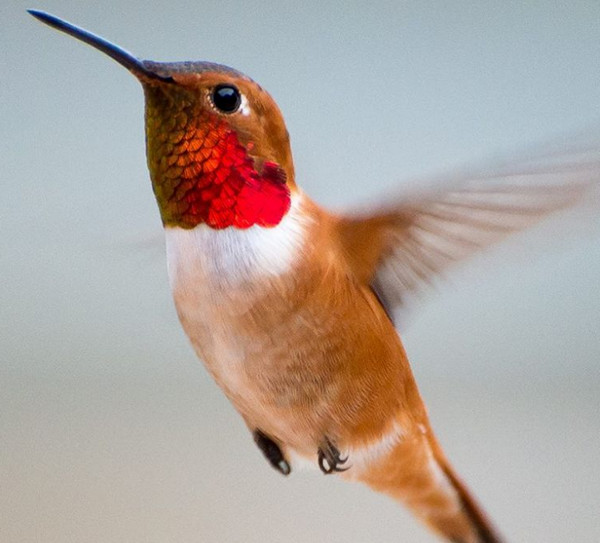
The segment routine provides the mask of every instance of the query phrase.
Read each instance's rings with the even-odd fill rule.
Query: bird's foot
[[[318,463],[319,467],[324,474],[330,474],[336,472],[343,472],[349,469],[350,466],[340,467],[347,462],[348,457],[342,458],[338,449],[331,442],[328,438],[325,438],[325,443],[318,449]]]
[[[277,470],[282,474],[286,476],[291,473],[291,468],[289,463],[285,458],[279,446],[271,439],[258,429],[253,434],[255,442],[273,468]]]

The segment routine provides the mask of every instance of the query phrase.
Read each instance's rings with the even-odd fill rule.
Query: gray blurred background
[[[295,155],[298,182],[320,203],[340,209],[395,190],[411,175],[432,173],[600,126],[600,4],[596,0],[563,2],[190,2],[26,2],[6,0],[0,5],[0,131],[0,188],[0,542],[45,542],[202,542],[427,542],[436,540],[396,504],[362,487],[315,473],[295,472],[287,481],[266,465],[242,422],[196,360],[178,324],[168,291],[159,219],[144,162],[143,101],[140,85],[122,68],[97,51],[43,26],[24,12],[29,6],[47,10],[103,35],[140,56],[157,60],[205,59],[225,63],[248,73],[272,93],[286,116]],[[434,424],[450,458],[511,542],[600,542],[600,333],[600,226],[590,214],[567,236],[560,235],[567,221],[554,221],[476,259],[422,305],[403,337]]]

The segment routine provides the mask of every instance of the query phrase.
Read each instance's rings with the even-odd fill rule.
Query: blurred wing
[[[552,213],[575,204],[600,185],[600,149],[588,149],[559,154],[550,152],[507,167],[488,168],[440,180],[430,189],[404,198],[395,205],[388,204],[374,212],[342,216],[338,223],[341,242],[351,266],[361,281],[370,284],[391,318],[407,307],[407,302],[442,275],[449,266],[502,239],[511,233],[525,229]]]

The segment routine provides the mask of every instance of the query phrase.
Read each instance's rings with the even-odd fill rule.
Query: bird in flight
[[[457,176],[425,186],[402,198],[389,197],[378,208],[335,214],[317,205],[297,185],[287,129],[277,104],[261,86],[235,69],[209,62],[157,62],[139,59],[114,44],[45,12],[30,10],[32,16],[104,52],[130,71],[141,83],[145,96],[147,162],[165,233],[169,278],[179,319],[200,359],[244,420],[267,461],[285,476],[291,472],[294,458],[306,459],[323,472],[360,482],[399,501],[440,536],[455,543],[494,543],[502,539],[450,464],[434,434],[397,329],[408,300],[445,272],[449,266],[558,210],[580,201],[600,176],[598,161],[577,153],[543,156],[504,167]]]

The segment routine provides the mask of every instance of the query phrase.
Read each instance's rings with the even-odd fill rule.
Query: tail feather
[[[419,518],[433,530],[448,541],[455,543],[502,543],[502,539],[498,534],[476,501],[455,473],[446,459],[441,448],[431,433],[427,432],[398,442],[388,454],[374,462],[369,463],[357,478],[375,490],[386,494],[402,502]]]
[[[456,492],[460,501],[464,513],[469,519],[473,530],[477,536],[476,543],[503,543],[501,538],[480,506],[464,484],[452,468],[442,451],[438,443],[435,440],[432,444],[433,453],[436,461]],[[462,543],[462,540],[458,539],[455,543]]]

